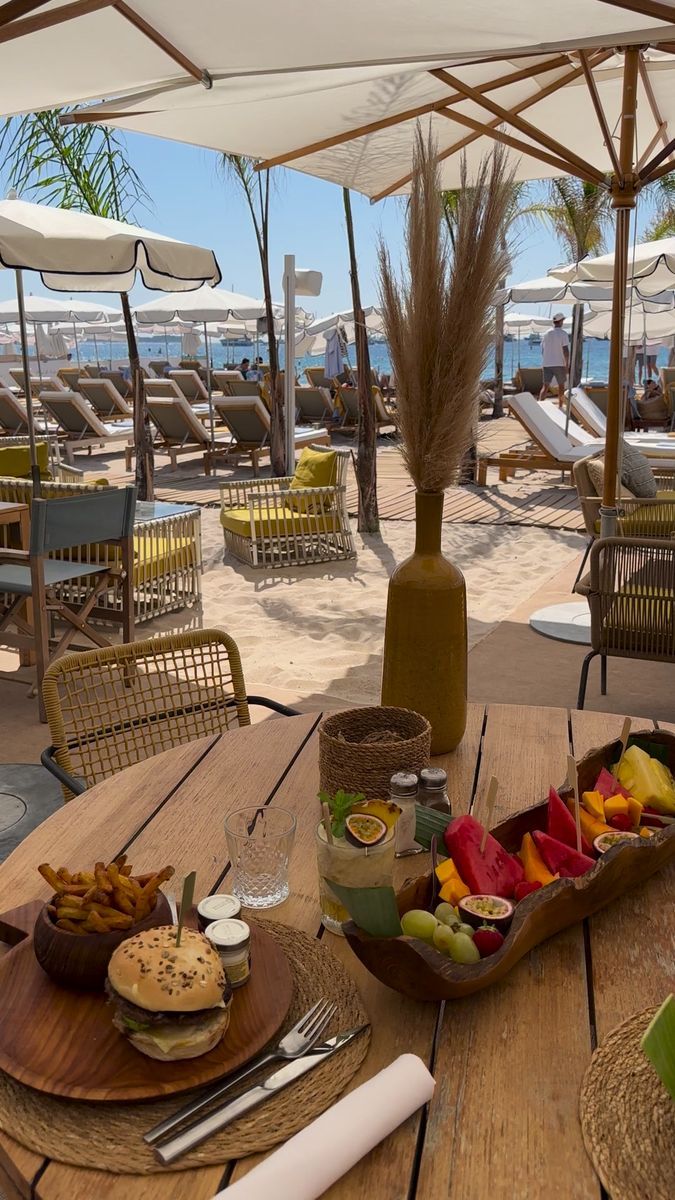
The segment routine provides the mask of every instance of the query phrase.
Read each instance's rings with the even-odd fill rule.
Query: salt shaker
[[[416,809],[418,785],[417,777],[414,773],[400,772],[393,776],[390,782],[390,800],[401,808],[401,815],[396,822],[395,831],[395,854],[397,858],[413,855],[421,852],[423,848],[415,840],[416,818]]]
[[[437,810],[451,815],[451,807],[447,791],[447,773],[441,768],[429,767],[422,770],[419,777],[418,803],[425,807]]]

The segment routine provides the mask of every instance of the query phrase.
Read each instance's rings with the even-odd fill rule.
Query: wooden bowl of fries
[[[92,871],[71,872],[64,868],[54,871],[47,863],[40,866],[40,872],[55,889],[54,894],[38,915],[33,934],[35,955],[42,969],[59,985],[80,990],[103,990],[110,958],[119,944],[136,933],[157,926],[173,923],[168,901],[159,888],[174,873],[169,866],[158,872],[133,876],[122,855],[107,866],[102,862],[96,863]]]

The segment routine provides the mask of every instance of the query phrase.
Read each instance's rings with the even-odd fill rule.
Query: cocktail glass
[[[342,924],[350,920],[350,915],[331,886],[331,880],[346,887],[359,888],[392,886],[395,849],[395,829],[388,829],[385,839],[376,845],[368,848],[354,847],[343,838],[335,839],[329,844],[324,826],[321,822],[317,828],[316,839],[321,915],[322,925],[331,932],[343,936]]]

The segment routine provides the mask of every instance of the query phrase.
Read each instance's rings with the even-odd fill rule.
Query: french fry
[[[39,872],[56,893],[63,891],[64,886],[63,882],[49,865],[45,863],[38,866],[38,870]]]
[[[87,885],[89,887],[93,886],[96,882],[94,872],[79,872],[77,879],[78,883]]]
[[[119,867],[113,860],[106,868],[106,872],[112,886],[113,892],[119,885]]]
[[[71,892],[67,892],[60,896],[58,900],[62,903],[72,907],[81,908],[84,902],[84,897]]]
[[[124,891],[132,900],[136,893],[134,886],[134,881],[118,872],[116,887],[120,890]]]
[[[86,920],[89,909],[71,907],[64,905],[57,904],[56,910],[58,919],[69,919],[75,921]]]
[[[110,932],[110,926],[95,910],[91,910],[83,927],[89,932],[102,933]]]
[[[56,872],[57,876],[61,879],[66,883],[74,882],[72,877],[68,869],[62,866]]]
[[[116,907],[122,912],[135,917],[135,905],[133,897],[129,893],[124,891],[120,888],[113,889],[113,900]]]
[[[62,929],[81,936],[86,936],[85,931],[75,923],[67,919],[59,919],[56,924],[58,928]]]
[[[120,868],[120,875],[127,877],[131,875],[132,868],[131,865],[125,865]]]
[[[95,864],[94,872],[96,883],[100,891],[107,893],[111,893],[113,889],[113,886],[108,876],[103,862],[99,862]]]

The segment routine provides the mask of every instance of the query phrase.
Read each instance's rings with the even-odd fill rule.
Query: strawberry
[[[534,881],[530,882],[526,881],[522,881],[516,885],[514,891],[514,897],[517,902],[520,901],[533,892],[541,889],[542,885],[541,881]]]
[[[609,824],[615,829],[621,831],[631,831],[633,828],[633,821],[625,814],[621,813],[617,813],[610,818]]]
[[[487,924],[482,924],[475,932],[473,936],[474,943],[479,951],[481,958],[487,957],[493,954],[500,949],[504,941],[504,937],[494,926]]]

